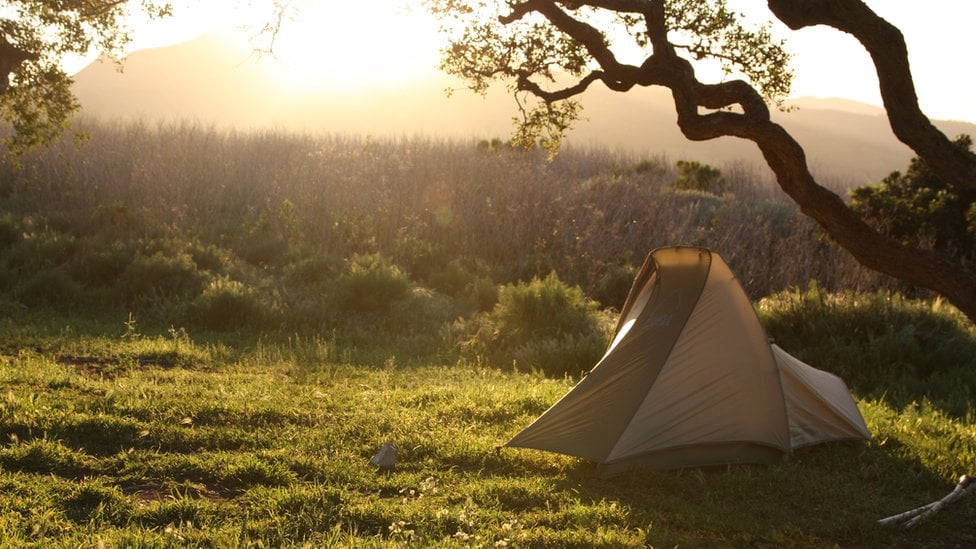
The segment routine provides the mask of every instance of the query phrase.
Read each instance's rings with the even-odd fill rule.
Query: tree
[[[729,10],[724,0],[424,0],[429,10],[440,18],[451,40],[443,52],[442,69],[463,79],[471,90],[484,94],[493,83],[504,83],[517,100],[521,115],[517,121],[516,140],[524,144],[539,142],[553,151],[581,112],[579,97],[597,82],[616,92],[626,92],[638,86],[663,86],[671,90],[680,131],[691,141],[733,136],[755,142],[782,189],[840,245],[867,267],[941,294],[976,323],[976,275],[959,261],[935,249],[925,249],[889,236],[871,226],[836,194],[817,183],[808,166],[803,149],[784,128],[770,120],[769,103],[780,107],[793,79],[786,46],[772,37],[769,25],[749,28],[742,15]],[[792,30],[823,24],[854,36],[870,54],[877,70],[882,97],[894,135],[910,147],[951,188],[976,189],[976,154],[959,147],[933,126],[919,108],[902,33],[859,0],[766,0],[770,12]],[[702,82],[696,75],[694,62],[720,62],[728,79],[715,83]],[[630,64],[623,59],[637,49],[640,59]]]
[[[851,207],[869,223],[883,233],[910,245],[936,250],[943,254],[958,259],[968,270],[973,270],[976,262],[976,189],[956,188],[949,185],[920,158],[912,158],[906,173],[892,172],[880,184],[858,187],[851,192]],[[955,140],[956,146],[969,151],[973,139],[964,135]]]
[[[131,38],[127,20],[136,8],[155,18],[170,15],[170,4],[148,0],[133,1],[127,0],[0,0],[0,118],[11,125],[13,133],[2,141],[9,152],[18,153],[53,140],[65,130],[71,116],[80,108],[70,89],[72,81],[60,66],[65,57],[74,54],[83,55],[94,49],[117,58]]]

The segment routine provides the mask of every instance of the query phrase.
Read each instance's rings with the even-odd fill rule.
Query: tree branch
[[[705,85],[697,79],[691,62],[677,55],[675,46],[668,39],[670,17],[662,0],[597,0],[588,1],[526,0],[513,4],[509,13],[498,18],[505,25],[537,12],[556,29],[579,44],[599,66],[572,85],[555,91],[547,91],[530,79],[539,71],[513,72],[517,90],[531,93],[549,104],[577,96],[598,80],[613,90],[626,91],[635,86],[661,85],[671,90],[680,131],[689,139],[701,141],[729,135],[754,141],[774,174],[780,187],[842,247],[849,251],[858,262],[872,269],[940,293],[976,323],[976,276],[949,258],[931,251],[910,247],[873,229],[848,207],[841,197],[817,183],[811,172],[803,149],[785,129],[772,121],[759,87],[740,80]],[[973,185],[976,168],[976,156],[959,150],[921,114],[918,108],[903,38],[897,30],[874,14],[859,0],[766,0],[776,15],[793,28],[816,24],[828,24],[858,37],[875,59],[889,118],[897,135],[919,153],[932,168],[960,186]],[[619,62],[603,33],[568,11],[584,6],[641,14],[647,26],[647,37],[653,51],[639,67]],[[739,104],[741,112],[725,110]],[[749,62],[748,55],[736,61]],[[699,113],[701,107],[714,112]],[[772,63],[786,63],[781,57]]]
[[[976,154],[953,146],[951,140],[935,127],[920,109],[909,64],[906,44],[900,31],[875,13],[860,0],[768,0],[768,6],[777,18],[794,30],[815,25],[826,25],[854,36],[872,57],[878,75],[880,91],[891,127],[897,138],[913,149],[937,173],[952,185],[976,190]]]

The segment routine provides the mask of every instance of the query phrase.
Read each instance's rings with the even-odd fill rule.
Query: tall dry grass
[[[172,239],[215,246],[265,269],[309,257],[381,253],[422,280],[457,258],[488,269],[497,283],[524,280],[556,270],[563,279],[596,294],[604,289],[611,306],[622,297],[621,282],[652,248],[677,244],[706,246],[724,255],[753,298],[816,280],[826,290],[870,290],[895,284],[860,267],[834,245],[758,170],[744,164],[720,165],[728,192],[720,194],[675,189],[674,159],[626,155],[595,148],[567,148],[551,163],[540,153],[479,144],[474,140],[445,140],[426,137],[374,138],[341,134],[311,135],[279,131],[227,132],[193,122],[129,123],[82,120],[77,125],[92,138],[80,149],[67,139],[27,159],[20,170],[9,164],[0,165],[2,209],[21,221],[26,231],[56,230],[77,236],[149,241]]]

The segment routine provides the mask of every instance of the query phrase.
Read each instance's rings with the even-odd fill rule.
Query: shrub
[[[206,244],[196,241],[188,245],[187,252],[198,268],[216,274],[223,273],[228,262],[229,253],[213,244]]]
[[[287,285],[299,288],[319,288],[330,282],[335,282],[342,270],[343,266],[341,259],[327,255],[316,255],[287,266],[284,278]]]
[[[678,175],[674,183],[675,188],[685,190],[693,190],[715,194],[723,194],[727,188],[727,184],[722,175],[720,170],[711,166],[694,161],[687,161],[679,160],[676,164]]]
[[[443,269],[447,261],[447,254],[443,247],[437,244],[411,236],[407,236],[396,240],[396,258],[397,264],[403,267],[413,280],[422,281],[428,281],[433,274]]]
[[[83,295],[81,285],[70,277],[63,269],[55,268],[40,271],[33,276],[17,289],[16,296],[18,301],[26,305],[38,306],[42,305],[51,306],[61,306],[78,303]]]
[[[922,159],[915,157],[905,173],[893,172],[877,185],[857,187],[850,192],[851,207],[870,224],[887,235],[913,246],[928,247],[954,258],[971,267],[976,259],[976,191],[957,187],[948,183],[931,169]],[[967,134],[954,140],[954,144],[959,150],[971,152],[972,140]]]
[[[461,308],[470,311],[486,311],[491,309],[498,300],[498,288],[488,273],[488,269],[480,265],[473,265],[460,259],[456,259],[451,261],[441,269],[430,275],[429,282],[433,288],[449,296],[453,297]]]
[[[349,259],[345,272],[338,278],[338,302],[340,309],[347,311],[375,311],[387,309],[391,303],[405,297],[410,287],[409,280],[395,265],[390,264],[381,254],[357,254]]]
[[[152,300],[172,301],[196,295],[203,289],[208,277],[199,270],[189,254],[182,253],[167,255],[160,251],[150,256],[137,255],[121,276],[119,282],[121,292],[128,299],[137,302]]]
[[[196,325],[209,329],[220,331],[227,331],[244,328],[260,328],[266,325],[272,316],[271,311],[261,301],[256,293],[240,282],[224,278],[216,278],[209,285],[191,304],[191,319]]]
[[[129,247],[117,242],[108,245],[89,242],[83,246],[80,252],[67,266],[68,270],[76,280],[88,287],[110,287],[114,285],[125,271],[134,258],[134,253]]]
[[[606,316],[598,311],[596,302],[586,298],[580,288],[568,286],[553,272],[543,279],[535,278],[529,282],[505,285],[500,289],[498,302],[492,310],[479,316],[461,331],[468,333],[464,346],[468,351],[501,365],[514,361],[517,367],[529,370],[540,370],[549,375],[577,375],[593,366],[606,347],[609,323]]]
[[[78,240],[69,235],[55,232],[42,232],[28,235],[14,243],[8,250],[6,256],[6,261],[8,268],[18,271],[22,278],[44,269],[62,266],[73,258],[79,249]]]
[[[638,269],[629,264],[613,264],[607,267],[599,278],[593,291],[593,296],[603,307],[613,307],[619,310],[623,305],[630,290]]]
[[[976,335],[960,312],[941,303],[907,299],[897,294],[881,291],[871,294],[852,293],[828,294],[812,283],[805,291],[795,290],[780,293],[761,300],[758,305],[759,315],[768,332],[784,349],[818,368],[838,373],[858,394],[881,397],[914,399],[918,394],[927,394],[928,398],[953,405],[957,412],[963,412],[976,383]],[[956,378],[955,395],[905,389],[927,386],[931,380],[948,376]]]

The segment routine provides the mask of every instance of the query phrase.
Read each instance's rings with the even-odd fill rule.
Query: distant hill
[[[189,120],[242,129],[271,127],[290,130],[380,135],[428,135],[434,137],[473,138],[506,137],[511,131],[510,121],[516,112],[514,103],[502,90],[485,98],[461,91],[448,98],[443,91],[452,81],[437,74],[426,79],[393,84],[384,89],[338,91],[314,94],[290,90],[281,67],[272,60],[256,60],[246,45],[229,41],[225,35],[212,34],[170,47],[135,52],[127,60],[121,73],[110,63],[95,62],[77,74],[74,89],[86,113],[96,117]],[[806,149],[812,168],[831,185],[842,187],[879,181],[891,171],[904,169],[913,152],[895,139],[880,108],[841,99],[800,98],[793,102],[799,109],[774,115]],[[598,87],[584,97],[585,120],[570,135],[569,144],[606,146],[648,155],[663,155],[671,159],[693,159],[720,166],[729,162],[744,161],[766,170],[755,145],[740,139],[724,138],[702,143],[689,142],[679,132],[669,93],[662,89],[645,89],[619,94]],[[936,122],[951,138],[961,133],[976,134],[976,125],[959,122]]]

